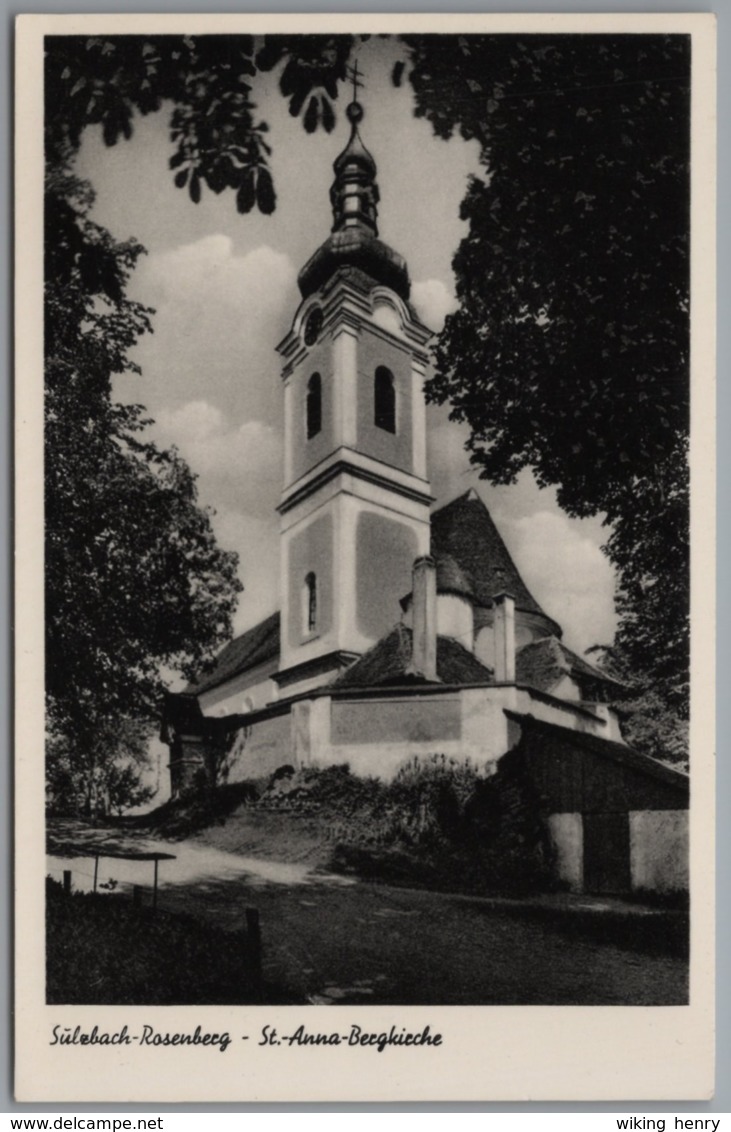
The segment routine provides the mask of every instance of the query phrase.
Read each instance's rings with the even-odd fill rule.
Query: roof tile
[[[474,489],[470,490],[436,511],[431,515],[431,540],[432,554],[438,559],[445,555],[451,557],[471,581],[474,594],[481,605],[490,608],[495,595],[505,591],[515,599],[516,609],[538,614],[550,621],[523,581],[485,505]],[[560,635],[560,627],[553,621],[556,630]]]
[[[407,673],[412,657],[412,632],[402,624],[398,624],[333,682],[332,688],[360,688],[393,684],[416,683],[426,683],[425,679]],[[492,672],[479,661],[465,648],[452,638],[439,636],[437,640],[437,676],[443,684],[482,684],[493,681]]]
[[[201,694],[244,672],[278,656],[280,648],[280,613],[276,612],[229,643],[219,654],[212,670],[189,684],[185,689],[185,693]]]

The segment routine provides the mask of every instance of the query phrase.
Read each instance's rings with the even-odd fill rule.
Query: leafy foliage
[[[346,62],[352,46],[351,36],[265,36],[258,42],[251,36],[204,36],[198,37],[125,35],[105,37],[47,36],[46,77],[46,145],[50,163],[57,167],[69,152],[77,151],[84,128],[98,123],[108,147],[132,136],[135,114],[148,115],[172,103],[170,126],[175,151],[168,161],[176,187],[186,190],[194,204],[200,201],[203,184],[215,194],[233,190],[238,211],[245,214],[256,207],[265,215],[274,212],[276,197],[269,165],[268,125],[259,119],[252,96],[257,72],[267,72],[282,64],[278,85],[294,118],[302,114],[305,129],[311,133],[321,126],[329,133],[334,127],[338,82],[346,78]]]
[[[213,192],[234,191],[239,212],[275,210],[276,198],[268,162],[267,124],[258,120],[251,94],[256,69],[272,69],[289,51],[285,37],[255,45],[253,37],[60,37],[46,39],[45,100],[46,187],[45,316],[46,390],[46,668],[49,802],[56,807],[102,813],[143,798],[138,765],[142,755],[136,731],[156,715],[163,667],[190,676],[201,671],[230,636],[237,592],[236,556],[216,547],[209,513],[198,506],[194,476],[175,450],[163,451],[147,440],[144,408],[115,401],[112,380],[138,370],[128,354],[140,335],[150,331],[152,311],[126,297],[128,278],[144,249],[134,241],[119,242],[90,219],[94,191],[72,174],[73,160],[85,128],[99,124],[108,147],[131,137],[135,115],[153,113],[171,103],[171,139],[176,147],[169,163],[176,185],[198,203],[204,185]],[[333,128],[337,79],[344,77],[350,39],[311,40],[307,56],[285,63],[279,84],[297,115],[308,98],[305,128]]]
[[[644,672],[639,670],[635,661],[628,658],[628,653],[619,642],[609,646],[595,646],[588,651],[598,653],[598,666],[623,681],[626,689],[621,699],[614,704],[620,716],[623,736],[632,747],[652,758],[687,771],[689,728],[686,708],[687,700],[683,687],[676,689],[656,677],[648,665]],[[656,661],[653,667],[657,669],[660,664]]]
[[[154,790],[142,780],[147,763],[150,727],[147,721],[130,715],[103,717],[89,715],[84,721],[85,742],[78,733],[70,736],[59,726],[53,727],[47,741],[46,764],[47,798],[49,809],[56,813],[73,814],[83,813],[89,816],[103,817],[111,813],[119,815],[126,809],[140,805],[152,798]]]
[[[66,165],[50,165],[47,176],[45,294],[46,685],[49,729],[48,777],[51,804],[99,812],[139,793],[133,768],[125,772],[119,758],[137,760],[136,740],[129,749],[129,727],[156,715],[163,665],[190,675],[210,660],[229,637],[237,593],[236,556],[216,547],[209,514],[197,505],[195,477],[174,450],[162,451],[144,437],[146,421],[142,406],[118,404],[112,397],[112,378],[137,370],[127,353],[140,335],[150,329],[150,311],[125,297],[127,279],[143,249],[133,242],[119,243],[88,217],[93,198],[90,187],[72,176]]]
[[[334,864],[368,875],[403,883],[420,883],[457,890],[520,893],[551,885],[550,852],[541,816],[541,803],[515,758],[506,755],[497,768],[435,754],[424,758],[415,757],[402,767],[391,782],[352,774],[346,764],[324,768],[306,767],[290,774],[274,775],[256,803],[257,807],[304,817],[317,816],[334,846]]]
[[[56,235],[49,241],[46,268],[46,548],[47,690],[67,716],[89,695],[108,711],[153,710],[160,662],[191,675],[228,639],[239,584],[236,580],[236,557],[216,549],[209,514],[197,506],[194,476],[175,451],[161,451],[144,437],[145,418],[141,406],[116,403],[111,396],[111,377],[136,370],[126,351],[149,326],[150,311],[125,297],[124,288],[141,248],[133,244],[118,244],[87,217],[91,199],[87,187],[68,176],[54,176],[48,196],[47,225]]]
[[[455,129],[480,144],[485,176],[472,179],[460,213],[470,227],[454,259],[460,309],[448,318],[436,349],[436,372],[426,389],[431,400],[452,404],[452,418],[469,423],[472,459],[493,483],[512,483],[522,468],[531,467],[540,486],[556,485],[559,504],[572,516],[603,514],[613,529],[605,548],[618,573],[619,642],[631,667],[653,679],[665,700],[687,711],[688,636],[689,194],[689,39],[682,36],[462,36],[408,37],[418,114],[427,116],[439,137],[449,137]]]

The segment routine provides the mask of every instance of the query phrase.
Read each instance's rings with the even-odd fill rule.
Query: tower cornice
[[[309,472],[287,488],[277,509],[280,514],[284,514],[338,476],[348,475],[391,491],[406,498],[428,506],[434,502],[428,482],[408,473],[402,472],[355,449],[341,447]]]
[[[427,345],[434,335],[432,331],[421,322],[412,307],[390,289],[352,268],[341,268],[317,296],[304,301],[299,308],[289,332],[276,348],[285,360],[282,376],[285,380],[294,368],[303,361],[309,350],[303,339],[303,326],[309,312],[319,305],[323,313],[321,339],[328,334],[333,338],[341,328],[348,327],[357,333],[366,323],[371,331],[384,340],[402,344],[407,343],[415,359],[426,367],[429,360]],[[378,323],[374,317],[378,305],[391,306],[400,321],[400,334]]]

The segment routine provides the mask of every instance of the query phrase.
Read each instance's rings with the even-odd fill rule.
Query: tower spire
[[[350,70],[350,77],[353,84],[353,95],[351,100],[352,104],[357,102],[357,92],[359,88],[363,88],[364,84],[361,80],[362,72],[359,72],[357,58]]]
[[[360,137],[359,126],[364,117],[364,108],[357,98],[358,90],[364,86],[356,62],[348,75],[353,87],[352,99],[345,109],[351,129],[349,140],[333,164],[335,178],[330,190],[333,219],[331,234],[310,258],[299,273],[298,281],[302,297],[306,298],[324,286],[338,270],[347,267],[356,269],[374,281],[390,288],[408,302],[410,287],[407,267],[403,258],[378,238],[377,222],[379,197],[376,163]]]
[[[364,116],[363,106],[357,99],[357,92],[363,85],[356,61],[350,75],[353,86],[353,96],[346,109],[346,114],[351,126],[350,138],[345,148],[334,162],[335,180],[331,188],[330,194],[333,211],[333,233],[345,229],[359,229],[373,236],[377,236],[377,208],[379,193],[376,181],[377,168],[374,159],[362,142],[358,127]]]

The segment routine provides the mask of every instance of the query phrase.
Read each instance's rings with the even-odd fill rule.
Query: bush
[[[516,895],[550,885],[550,850],[540,812],[540,800],[535,798],[516,758],[502,759],[497,774],[492,764],[482,769],[468,760],[462,762],[440,754],[424,759],[412,758],[389,783],[353,775],[347,765],[302,769],[285,777],[273,776],[257,805],[297,815],[318,815],[334,848],[334,866],[370,877],[477,891],[506,892]]]
[[[171,800],[150,813],[128,821],[129,825],[152,830],[158,835],[174,839],[184,838],[209,827],[214,824],[223,824],[228,816],[241,806],[255,804],[265,786],[258,782],[248,781],[239,783],[223,785],[213,789],[207,786],[204,790]]]

